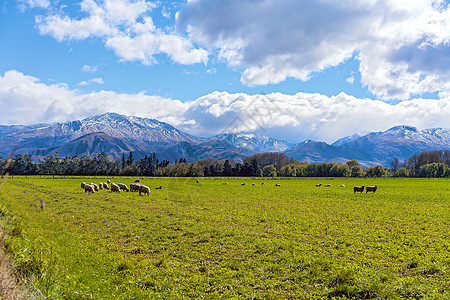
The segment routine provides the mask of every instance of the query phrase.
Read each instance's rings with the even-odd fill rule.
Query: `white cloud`
[[[300,0],[285,0],[225,1],[198,0],[187,2],[177,16],[178,26],[181,30],[186,30],[194,41],[212,50],[217,49],[220,57],[233,66],[242,66],[246,68],[240,80],[246,85],[262,85],[270,83],[278,83],[290,76],[305,81],[318,72],[340,64],[355,55],[360,62],[361,82],[367,85],[370,91],[384,99],[396,98],[405,99],[420,93],[450,90],[448,79],[450,75],[450,9],[447,1],[439,0],[360,1]]]
[[[49,0],[19,0],[19,6],[22,11],[23,11],[27,8],[45,8],[43,9],[49,8],[51,4]]]
[[[99,67],[99,65],[94,66],[84,65],[83,64],[82,71],[92,73],[96,73],[98,71]]]
[[[93,78],[86,81],[83,81],[78,84],[80,86],[86,86],[92,84],[100,84],[100,85],[104,83],[103,78]]]
[[[298,142],[309,139],[333,142],[342,137],[365,131],[381,131],[400,124],[411,125],[419,128],[450,127],[450,120],[447,115],[450,110],[450,94],[443,93],[440,100],[424,99],[415,99],[394,105],[381,101],[366,99],[359,99],[342,93],[333,97],[317,94],[299,93],[291,96],[279,93],[264,95],[231,94],[224,92],[215,92],[201,97],[194,101],[184,103],[177,100],[142,94],[121,94],[110,91],[103,91],[84,94],[70,89],[64,84],[44,84],[37,78],[23,74],[12,69],[0,77],[0,104],[2,108],[2,124],[29,124],[43,122],[60,122],[79,119],[107,112],[111,112],[153,118],[167,122],[192,134],[203,136],[212,136],[223,132],[238,131],[254,131],[277,138]]]
[[[45,17],[39,16],[35,18],[40,34],[53,36],[58,41],[84,40],[88,38],[100,38],[104,40],[106,46],[114,50],[117,56],[124,61],[139,61],[147,65],[156,63],[155,54],[166,54],[175,62],[183,64],[208,63],[208,52],[203,49],[197,49],[189,39],[172,31],[166,32],[162,29],[155,26],[149,14],[156,4],[142,0],[106,0],[99,2],[92,0],[83,0],[80,4],[80,11],[88,15],[86,17],[77,19],[65,14],[51,14]]]
[[[346,78],[346,80],[349,84],[353,85],[355,79],[354,76],[349,76],[351,77]]]
[[[171,17],[171,14],[169,10],[164,6],[161,11],[162,16],[168,19],[172,18]]]
[[[333,142],[342,137],[366,131],[382,131],[396,125],[403,124],[415,126],[419,128],[446,127],[450,128],[450,120],[447,115],[450,110],[450,96],[439,100],[417,99],[402,102],[396,105],[392,105],[382,101],[376,101],[368,99],[359,99],[342,93],[333,97],[317,94],[300,93],[293,95],[287,95],[279,93],[264,95],[233,94],[215,92],[200,98],[191,103],[183,117],[196,120],[196,125],[185,128],[190,132],[207,136],[229,131],[256,131],[277,138],[282,138],[297,142],[309,139]]]
[[[182,115],[187,106],[179,101],[155,96],[149,96],[141,93],[137,94],[121,94],[109,91],[103,91],[84,94],[70,89],[64,84],[44,84],[36,77],[25,75],[12,69],[0,77],[0,105],[2,109],[1,124],[26,124],[70,121],[112,111],[123,114],[153,118],[168,122],[176,126],[189,121],[182,119]]]

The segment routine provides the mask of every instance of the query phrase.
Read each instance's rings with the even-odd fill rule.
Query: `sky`
[[[440,127],[450,128],[450,0],[351,0],[181,0],[177,1],[117,0],[2,0],[0,7],[0,125],[62,122],[76,120],[107,112],[159,119],[189,133],[205,137],[231,132],[254,132],[295,143],[307,140],[331,142],[356,133],[386,130],[395,125],[410,125],[420,129]]]

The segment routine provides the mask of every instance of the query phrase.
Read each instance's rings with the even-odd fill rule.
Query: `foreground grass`
[[[1,214],[6,217],[13,213],[18,213],[6,229],[10,233],[5,245],[14,257],[18,271],[27,277],[29,286],[50,299],[62,299],[230,298],[255,299],[285,298],[316,299],[325,298],[403,298],[450,299],[450,218],[450,180],[378,179],[310,179],[290,180],[234,179],[201,179],[198,185],[194,179],[145,178],[140,181],[152,188],[151,197],[140,197],[135,193],[114,194],[104,190],[89,196],[80,187],[81,181],[98,183],[107,179],[47,179],[14,177],[9,179],[0,191]],[[375,194],[353,194],[352,185],[376,185],[381,186]],[[121,178],[112,181],[130,184],[135,179]],[[332,184],[331,188],[315,188],[315,183]],[[40,198],[45,202],[45,210],[40,209]],[[159,185],[165,186],[162,190],[154,190]],[[275,182],[281,183],[281,187],[275,187]]]

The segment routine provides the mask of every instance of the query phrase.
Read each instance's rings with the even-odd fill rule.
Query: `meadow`
[[[14,177],[7,180],[0,190],[0,211],[2,228],[8,234],[2,246],[13,255],[18,274],[26,277],[27,284],[36,296],[53,299],[290,299],[450,299],[450,183],[448,179],[342,178],[299,178],[293,179],[243,178],[201,178],[199,184],[192,178],[140,178],[140,182],[152,188],[150,197],[128,192],[118,194],[103,190],[89,195],[80,186],[81,182],[105,182],[107,178],[64,178]],[[376,193],[352,193],[355,185],[380,185]],[[114,182],[130,184],[136,178],[109,178]],[[154,189],[163,184],[163,190]],[[314,187],[321,182],[323,187]]]

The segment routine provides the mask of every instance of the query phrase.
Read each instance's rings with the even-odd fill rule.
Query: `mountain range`
[[[323,142],[307,141],[296,145],[254,133],[233,133],[217,135],[210,138],[197,137],[184,132],[164,122],[152,119],[110,113],[106,113],[81,120],[62,123],[6,126],[0,124],[0,156],[6,157],[16,149],[16,153],[32,155],[35,160],[39,160],[46,156],[58,153],[60,157],[79,155],[91,155],[102,152],[106,153],[109,159],[118,159],[132,151],[134,157],[138,159],[154,152],[160,160],[167,160],[171,162],[182,157],[189,162],[209,157],[242,161],[245,156],[262,152],[281,152],[300,161],[313,162],[345,162],[352,159],[358,160],[362,166],[368,167],[379,164],[387,167],[393,159],[405,160],[415,153],[436,150],[450,150],[450,129],[440,128],[420,130],[414,127],[402,125],[394,127],[382,132],[373,132],[362,135],[358,134],[340,139],[331,145]]]

